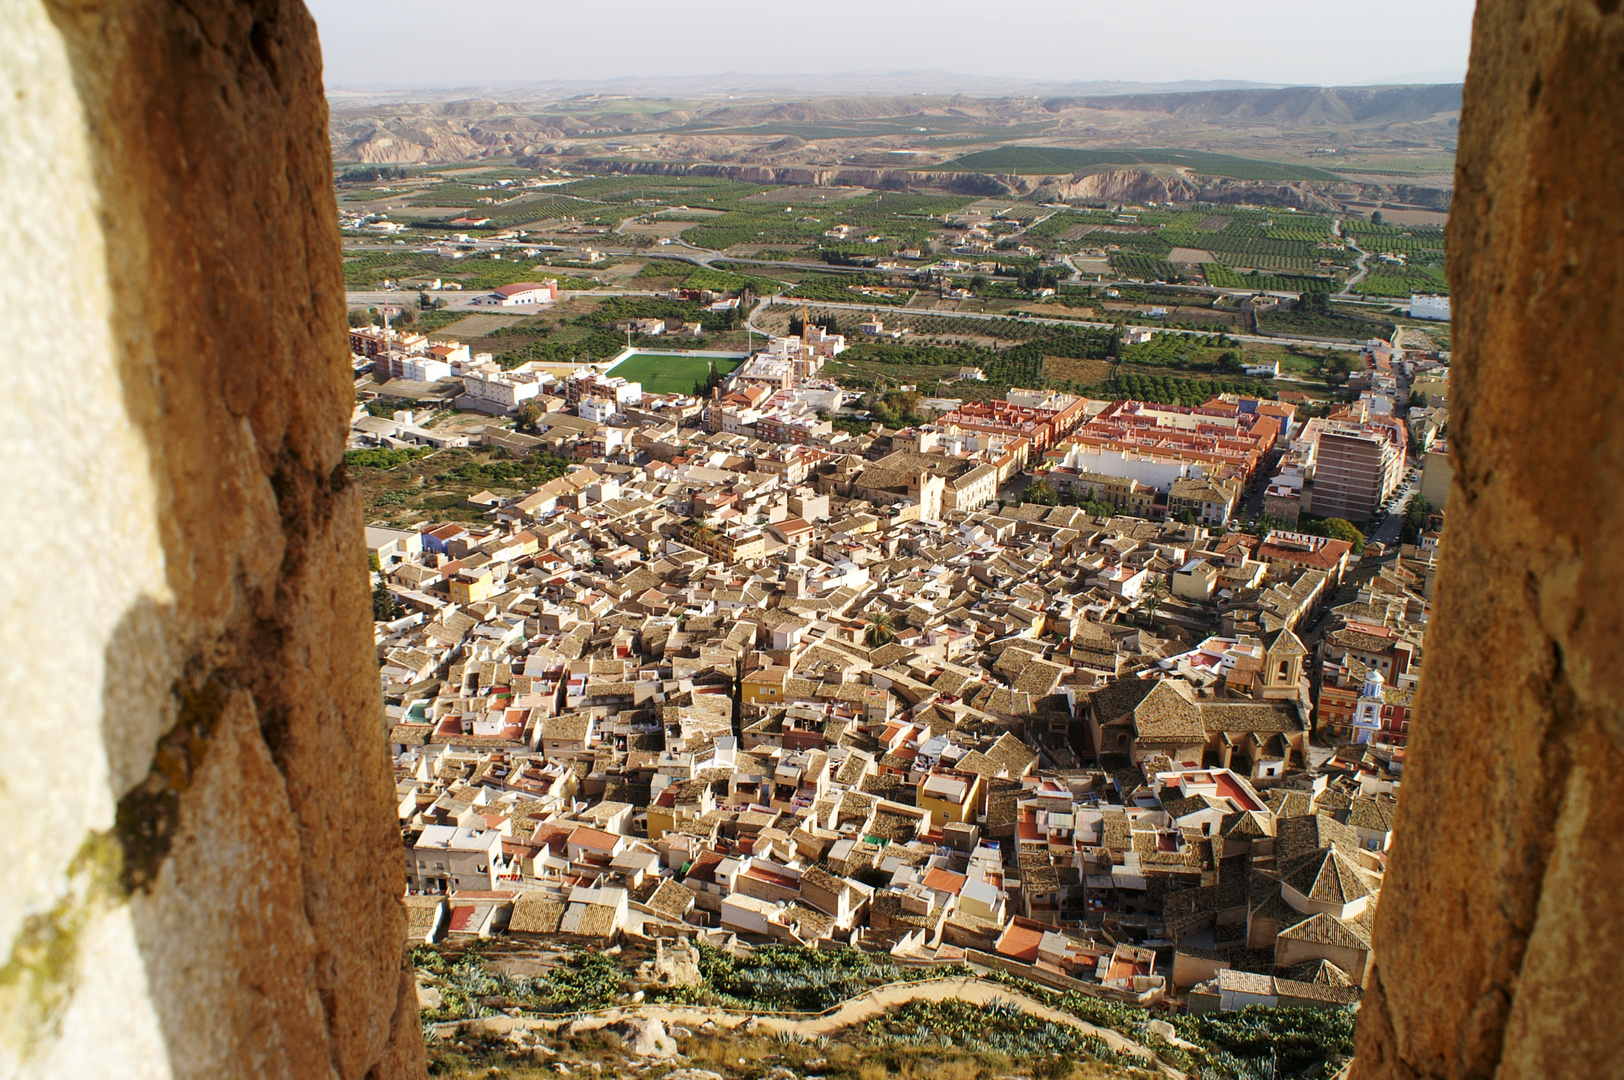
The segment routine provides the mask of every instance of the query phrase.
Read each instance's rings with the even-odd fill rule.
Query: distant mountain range
[[[1168,82],[1092,81],[1039,81],[979,76],[939,71],[773,74],[769,75],[733,72],[704,76],[625,76],[595,81],[568,81],[456,86],[387,86],[338,84],[327,89],[333,101],[432,101],[474,98],[515,101],[580,97],[672,97],[690,99],[918,94],[940,95],[1072,97],[1141,94],[1195,93],[1222,90],[1281,89],[1290,84],[1229,80],[1189,80]],[[1432,72],[1375,81],[1363,85],[1423,85],[1461,81],[1458,73]]]
[[[331,93],[330,120],[335,161],[422,165],[503,158],[528,167],[623,161],[736,169],[930,168],[996,149],[1197,151],[1293,166],[1297,177],[1320,176],[1319,170],[1444,178],[1451,177],[1462,90],[1459,84],[1341,87],[1100,83],[1030,85],[1013,94],[1005,81],[982,79],[971,89],[932,93],[916,89],[930,79],[958,79],[928,72],[819,77],[739,76],[731,94],[728,80],[611,80],[584,94],[581,85],[546,87]],[[1246,169],[1261,178],[1271,170]]]

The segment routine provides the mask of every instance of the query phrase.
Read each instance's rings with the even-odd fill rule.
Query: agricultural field
[[[526,316],[481,313],[475,314],[441,311],[433,314],[455,316],[455,322],[447,324],[447,329],[454,325],[456,334],[466,337],[480,337],[522,324]],[[425,320],[419,319],[420,324]]]
[[[903,363],[843,356],[826,364],[821,376],[837,380],[845,388],[857,390],[879,390],[911,385],[930,396],[943,396],[968,400],[1002,400],[1009,387],[970,380],[958,380],[960,364],[951,362],[951,356],[943,355],[941,363]]]
[[[1120,216],[1094,214],[1088,217],[1070,212],[1055,215],[1062,220],[1051,233],[1049,220],[1038,228],[1060,245],[1069,245],[1068,237],[1081,236],[1086,247],[1107,249],[1113,270],[1124,275],[1149,280],[1180,281],[1183,275],[1176,264],[1200,261],[1207,264],[1329,276],[1353,264],[1355,255],[1331,233],[1332,219],[1316,215],[1234,209],[1222,216],[1192,210],[1149,212]]]
[[[496,362],[507,369],[528,362],[559,365],[589,363],[608,359],[628,347],[627,334],[615,328],[615,323],[633,319],[672,318],[701,323],[703,337],[682,341],[684,349],[726,348],[738,339],[727,335],[742,326],[742,312],[713,312],[694,303],[657,298],[615,296],[600,300],[585,301],[565,312],[560,308],[489,334],[484,342],[496,352]],[[667,345],[658,337],[646,338],[634,337],[630,344],[659,348]]]
[[[510,228],[576,221],[616,227],[625,220],[673,210],[699,216],[696,210],[724,213],[740,200],[770,190],[763,186],[702,177],[591,177],[539,189],[499,188],[488,182],[500,179],[519,179],[533,175],[524,170],[508,170],[510,177],[495,172],[470,175],[467,171],[453,172],[450,177],[430,173],[427,186],[420,179],[410,192],[389,192],[412,197],[390,213],[397,219],[410,219],[416,229],[488,234]],[[453,220],[464,215],[490,219],[480,226],[452,225]]]
[[[1215,288],[1247,291],[1300,292],[1311,290],[1329,292],[1336,286],[1333,278],[1307,275],[1272,274],[1254,271],[1248,272],[1239,271],[1218,263],[1206,263],[1201,266],[1206,283]]]
[[[638,221],[630,221],[622,223],[616,233],[621,236],[646,237],[676,237],[693,226],[693,219],[669,219],[663,218],[648,222]]]
[[[1352,289],[1364,296],[1407,299],[1413,294],[1449,294],[1449,284],[1442,265],[1417,265],[1412,263],[1405,266],[1393,266],[1382,264],[1370,264],[1368,275]]]
[[[894,306],[904,306],[915,295],[912,289],[878,293],[856,291],[862,287],[883,288],[886,284],[885,275],[838,275],[814,274],[805,277],[787,290],[786,296],[831,302],[844,302]]]
[[[1072,210],[1058,211],[1043,221],[1027,229],[1025,236],[1029,241],[1058,239],[1080,239],[1089,230],[1110,225],[1116,220],[1116,214],[1102,210]]]
[[[377,288],[384,280],[398,281],[420,279],[426,282],[436,278],[459,283],[467,290],[484,291],[509,283],[534,279],[538,276],[558,278],[560,289],[593,289],[597,282],[529,260],[478,258],[452,259],[399,249],[394,251],[368,252],[346,258],[343,264],[346,289],[365,290]]]
[[[1383,212],[1385,224],[1406,227],[1417,227],[1443,229],[1448,220],[1447,212],[1440,211],[1385,208]]]
[[[1258,316],[1258,329],[1265,333],[1293,336],[1319,337],[1361,341],[1374,337],[1390,338],[1394,327],[1393,322],[1360,314],[1346,314],[1334,308],[1329,314],[1303,310],[1266,312]]]
[[[1126,252],[1113,252],[1110,256],[1111,267],[1114,272],[1128,278],[1150,281],[1178,282],[1184,280],[1183,274],[1174,264],[1163,258]]]
[[[712,369],[724,376],[736,369],[742,361],[731,359],[660,355],[652,353],[636,353],[612,368],[612,375],[641,383],[645,392],[691,394],[695,386],[704,384]]]
[[[1225,354],[1238,354],[1240,345],[1221,334],[1210,337],[1201,337],[1171,333],[1155,333],[1149,341],[1123,345],[1120,350],[1120,360],[1125,364],[1135,364],[1163,368],[1213,370]]]
[[[863,233],[884,236],[883,242],[861,245],[861,255],[873,259],[900,249],[925,244],[942,225],[940,217],[974,201],[966,197],[895,193],[868,193],[831,202],[818,202],[812,189],[805,189],[807,204],[735,200],[723,216],[702,223],[684,232],[684,239],[698,246],[722,250],[741,244],[784,245],[823,245],[823,233],[839,225],[847,225]]]
[[[683,287],[686,278],[696,270],[694,264],[688,262],[668,259],[650,258],[626,283],[628,288],[658,290]]]
[[[1043,374],[1045,382],[1050,385],[1073,384],[1080,386],[1091,386],[1105,383],[1111,378],[1114,367],[1108,360],[1049,356],[1044,356],[1043,361]]]
[[[1112,378],[1105,383],[1077,389],[1094,397],[1113,399],[1127,399],[1187,406],[1198,406],[1217,394],[1232,393],[1249,397],[1274,398],[1279,391],[1269,381],[1239,377],[1191,377],[1146,373],[1126,363],[1117,366]]]
[[[867,189],[856,187],[819,187],[812,191],[803,186],[791,185],[771,189],[746,197],[743,201],[781,204],[812,203],[833,203],[867,194]]]
[[[980,151],[934,167],[943,170],[1030,175],[1063,174],[1116,166],[1160,165],[1187,169],[1196,173],[1242,180],[1268,181],[1279,180],[1340,180],[1337,174],[1315,167],[1250,159],[1208,152],[1175,150],[1084,150],[1049,147],[1007,146],[999,149]]]
[[[350,451],[345,455],[348,475],[361,488],[365,519],[392,527],[414,529],[423,522],[480,522],[485,508],[470,506],[467,497],[486,488],[500,495],[518,496],[566,472],[567,461],[546,455],[532,455],[519,459],[508,458],[505,450],[458,449],[422,450]],[[500,425],[498,418],[479,418],[485,422]]]
[[[1344,222],[1344,231],[1356,239],[1363,249],[1375,256],[1387,255],[1404,258],[1404,264],[1398,265],[1374,257],[1367,262],[1368,276],[1354,287],[1355,292],[1374,297],[1406,298],[1413,293],[1437,293],[1447,295],[1449,290],[1445,269],[1446,258],[1445,239],[1442,229],[1429,227],[1407,227],[1358,221]]]

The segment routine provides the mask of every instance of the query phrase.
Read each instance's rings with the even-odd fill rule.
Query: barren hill
[[[1420,204],[1447,203],[1460,103],[1459,85],[1356,88],[1289,87],[1050,97],[882,94],[741,100],[640,99],[621,95],[507,101],[479,99],[332,105],[330,121],[334,158],[341,162],[431,164],[504,158],[529,167],[704,171],[714,175],[783,176],[784,183],[831,182],[858,169],[890,188],[925,181],[924,173],[964,170],[957,162],[997,148],[1119,149],[1176,147],[1281,164],[1295,172],[1216,172],[1198,162],[1137,169],[1133,160],[1103,162],[1096,168],[1064,168],[1054,181],[1006,176],[1022,169],[970,168],[987,176],[952,180],[949,186],[1029,195],[1046,184],[1055,197],[1114,197],[1115,193],[1180,198],[1193,191],[1246,200],[1248,191],[1226,181],[1246,180],[1291,190],[1261,192],[1260,199],[1312,206],[1323,193],[1294,183],[1307,180],[1402,185],[1435,192],[1418,196]]]

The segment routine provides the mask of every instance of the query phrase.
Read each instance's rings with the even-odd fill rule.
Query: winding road
[[[1341,233],[1341,221],[1337,220],[1334,224],[1334,229],[1337,234],[1342,236],[1349,248],[1358,253],[1355,265],[1355,273],[1349,277],[1342,290],[1335,294],[1337,299],[1358,299],[1357,295],[1353,291],[1354,287],[1364,279],[1368,272],[1366,264],[1371,255],[1359,247],[1355,239]]]

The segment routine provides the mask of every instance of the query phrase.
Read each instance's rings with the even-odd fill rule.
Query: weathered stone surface
[[[320,61],[312,19],[295,1],[0,0],[0,197],[15,228],[0,243],[7,325],[16,327],[15,382],[0,401],[1,512],[37,553],[0,571],[7,656],[0,694],[11,754],[0,770],[8,886],[0,907],[0,1073],[19,1076],[332,1077],[375,1080],[423,1073],[414,984],[402,963],[403,882],[371,644],[358,504],[342,470],[343,426],[351,400]]]
[[[654,1018],[629,1017],[608,1028],[623,1039],[627,1053],[636,1057],[670,1057],[678,1052],[677,1044],[667,1033],[661,1020]]]
[[[1199,1046],[1181,1038],[1171,1023],[1164,1020],[1152,1020],[1147,1023],[1146,1028],[1150,1033],[1159,1037],[1176,1047],[1187,1050],[1200,1050]]]
[[[1357,1049],[1359,1078],[1624,1076],[1624,1028],[1612,1019],[1614,992],[1624,968],[1624,607],[1624,424],[1620,420],[1624,336],[1624,231],[1615,195],[1624,164],[1624,15],[1617,0],[1492,0],[1479,5],[1466,92],[1450,239],[1455,351],[1451,452],[1457,459],[1447,538],[1394,851],[1376,927],[1376,970],[1362,1013]]]

